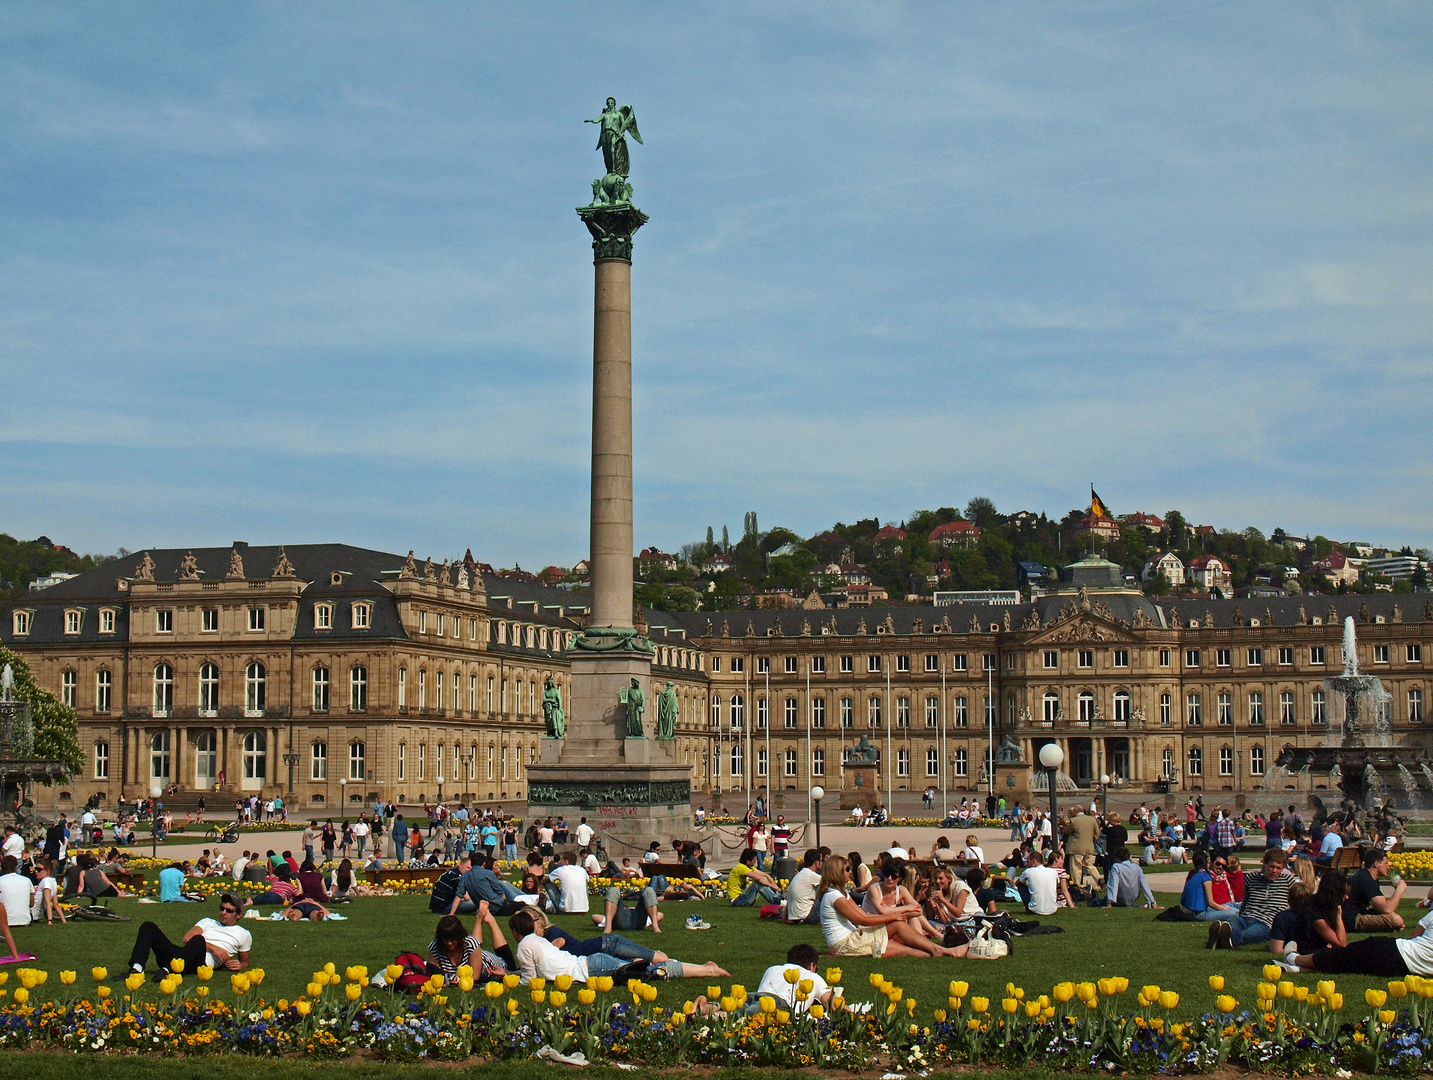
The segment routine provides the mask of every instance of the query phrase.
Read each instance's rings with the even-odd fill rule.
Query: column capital
[[[632,255],[632,235],[649,220],[648,216],[630,204],[616,204],[597,206],[579,207],[576,211],[591,233],[594,256],[594,262],[606,259],[622,259],[630,262]]]

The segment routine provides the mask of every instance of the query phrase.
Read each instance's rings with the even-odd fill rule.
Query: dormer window
[[[320,630],[328,630],[332,628],[333,607],[329,604],[316,604],[314,611],[314,628]]]
[[[18,637],[29,635],[32,621],[32,612],[27,610],[23,611],[18,610],[13,612],[12,626],[13,634]]]
[[[367,603],[355,603],[352,608],[352,625],[354,629],[368,629],[372,623],[372,605]]]
[[[111,634],[115,632],[115,618],[116,614],[114,609],[104,608],[99,610],[99,633],[104,634]]]
[[[64,613],[64,631],[66,635],[77,635],[81,632],[83,613],[82,609],[67,609]]]

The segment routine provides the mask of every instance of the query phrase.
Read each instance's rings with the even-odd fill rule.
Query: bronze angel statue
[[[631,105],[617,106],[615,98],[609,97],[600,117],[583,121],[598,124],[600,128],[598,148],[603,155],[607,175],[593,182],[594,204],[630,202],[632,189],[627,180],[630,173],[630,157],[625,137],[629,132],[638,143],[643,143]]]

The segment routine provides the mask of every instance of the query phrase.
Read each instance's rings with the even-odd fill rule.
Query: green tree
[[[29,666],[19,654],[0,645],[0,670],[8,663],[12,668],[15,681],[15,699],[30,704],[34,735],[34,753],[38,758],[61,760],[73,774],[82,768],[83,760],[80,749],[77,719],[75,711],[36,683]]]
[[[966,519],[971,521],[980,527],[983,531],[1000,526],[1000,517],[993,501],[987,497],[977,496],[968,501],[965,511]]]
[[[1167,510],[1164,516],[1168,545],[1172,550],[1185,551],[1189,543],[1188,526],[1183,514],[1176,510]]]

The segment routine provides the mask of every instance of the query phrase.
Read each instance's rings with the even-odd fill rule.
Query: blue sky
[[[99,551],[155,545],[339,541],[440,556],[467,548],[495,565],[571,563],[586,553],[591,327],[591,248],[574,211],[601,170],[591,118],[609,93],[634,106],[646,145],[632,147],[635,200],[652,218],[636,240],[634,283],[637,541],[673,548],[725,523],[739,533],[744,510],[800,531],[991,496],[999,508],[1061,513],[1085,502],[1091,479],[1115,513],[1180,508],[1196,522],[1433,546],[1433,5],[1087,4],[132,5],[12,2],[0,9],[0,376],[0,529]]]

